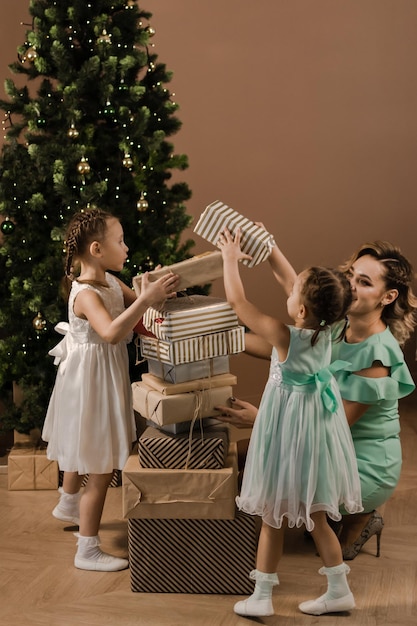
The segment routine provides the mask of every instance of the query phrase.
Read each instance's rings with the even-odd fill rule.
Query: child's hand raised
[[[223,260],[229,259],[230,260],[251,260],[253,257],[242,252],[241,247],[241,230],[238,226],[234,238],[227,227],[221,232],[219,233],[219,237],[217,245],[220,249],[222,253]]]
[[[171,272],[168,273],[156,280],[151,282],[149,279],[149,275],[146,271],[142,276],[141,289],[141,294],[143,301],[147,306],[151,306],[157,308],[163,304],[167,298],[175,297],[179,280],[179,276]]]

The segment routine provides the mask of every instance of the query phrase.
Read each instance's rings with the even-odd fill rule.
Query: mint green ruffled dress
[[[331,364],[331,330],[322,331],[316,344],[311,347],[312,330],[290,327],[290,344],[286,361],[279,362],[277,351],[273,347],[269,376],[262,398],[250,441],[243,478],[241,492],[236,501],[239,509],[251,514],[261,516],[264,522],[273,527],[280,528],[285,516],[290,527],[305,525],[309,532],[315,527],[310,514],[324,510],[334,520],[341,520],[340,505],[353,514],[362,510],[359,478],[352,439],[344,411],[341,396],[332,372],[348,364],[341,362]]]
[[[332,360],[342,359],[351,365],[335,373],[342,399],[366,404],[370,407],[351,428],[361,484],[362,502],[365,512],[370,512],[388,500],[397,485],[400,475],[402,461],[398,400],[410,394],[414,390],[415,385],[404,359],[403,353],[398,343],[388,328],[382,332],[373,335],[359,343],[349,343],[337,340],[344,325],[340,323],[333,328],[333,337]],[[390,375],[382,378],[367,378],[354,373],[371,366],[377,360],[390,369]]]

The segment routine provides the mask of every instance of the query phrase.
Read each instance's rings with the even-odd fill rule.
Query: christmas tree
[[[180,123],[175,114],[178,108],[166,86],[172,77],[164,64],[159,62],[152,43],[151,13],[141,10],[135,0],[32,0],[30,4],[32,23],[18,52],[18,60],[9,66],[14,73],[24,75],[25,84],[21,88],[11,79],[5,80],[7,99],[0,102],[0,108],[5,112],[4,127],[5,142],[0,157],[0,397],[8,402],[8,409],[1,419],[1,427],[25,432],[42,425],[56,372],[53,360],[47,353],[60,340],[54,328],[57,322],[67,319],[66,300],[62,291],[65,226],[70,216],[86,207],[98,206],[113,213],[122,221],[130,258],[121,277],[130,285],[132,276],[153,268],[155,264],[170,264],[190,256],[191,240],[181,241],[181,234],[190,223],[184,204],[191,194],[186,183],[171,181],[173,170],[184,170],[188,165],[186,155],[175,155],[168,138],[178,131]],[[18,388],[20,400],[13,402],[12,387]]]

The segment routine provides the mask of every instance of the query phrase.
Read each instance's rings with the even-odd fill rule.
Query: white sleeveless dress
[[[41,438],[48,443],[47,457],[58,462],[60,470],[82,474],[91,473],[104,474],[124,467],[136,437],[136,432],[129,375],[127,344],[131,336],[114,345],[106,342],[94,331],[89,322],[76,316],[73,309],[76,296],[81,290],[90,289],[99,294],[113,319],[125,310],[122,289],[112,274],[105,274],[109,287],[98,287],[73,281],[68,305],[69,325],[64,340],[50,352],[59,363],[55,385],[52,392]]]

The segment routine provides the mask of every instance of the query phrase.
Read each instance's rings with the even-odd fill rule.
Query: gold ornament
[[[122,162],[124,167],[125,167],[128,169],[132,168],[133,164],[133,161],[130,155],[131,154],[125,153],[124,157]]]
[[[33,62],[38,56],[36,49],[33,47],[31,47],[27,49],[25,56],[25,60],[27,60],[31,62]]]
[[[37,332],[41,332],[45,330],[46,328],[47,323],[40,312],[38,312],[38,313],[32,322],[33,327],[36,331]]]
[[[86,158],[83,156],[80,161],[77,165],[77,169],[78,173],[84,176],[85,175],[90,173],[91,168]]]
[[[137,209],[139,212],[143,212],[147,210],[148,208],[148,203],[144,196],[144,192],[142,190],[140,198],[137,203]]]
[[[98,37],[97,42],[99,44],[111,44],[111,34],[107,33],[106,29],[104,28],[100,36]]]
[[[79,132],[75,127],[74,123],[72,123],[67,133],[69,138],[74,139],[78,138],[79,134]]]
[[[135,0],[128,0],[127,3],[127,8],[132,8],[134,7],[136,3],[135,4]]]

